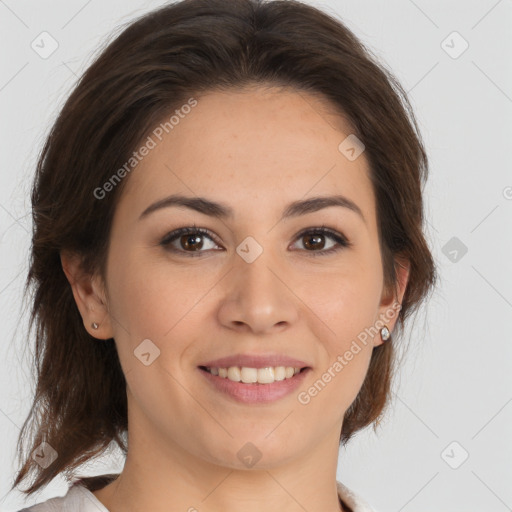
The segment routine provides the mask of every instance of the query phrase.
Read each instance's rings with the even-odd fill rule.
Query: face
[[[382,343],[378,330],[364,336],[391,308],[396,298],[385,295],[374,198],[365,154],[350,160],[338,145],[353,132],[341,118],[328,113],[326,104],[311,95],[285,90],[255,88],[226,93],[213,92],[197,98],[197,105],[159,140],[128,177],[113,220],[106,276],[108,312],[93,336],[114,338],[127,383],[130,425],[167,451],[236,469],[248,464],[241,454],[261,456],[259,466],[270,468],[311,452],[320,442],[338,443],[344,413],[355,398],[363,382],[374,346]],[[266,356],[270,359],[239,360],[249,368],[271,366],[307,367],[295,376],[270,384],[239,383],[206,373],[202,367],[222,357]],[[148,207],[172,195],[218,203],[224,207],[194,209],[194,204],[162,204],[143,215]],[[288,208],[295,203],[328,196],[343,196],[344,203],[310,203],[309,208]],[[253,369],[245,371],[246,380],[255,375]],[[385,322],[391,329],[395,322],[387,317]],[[189,234],[176,232],[189,227]],[[218,366],[236,366],[225,361]]]

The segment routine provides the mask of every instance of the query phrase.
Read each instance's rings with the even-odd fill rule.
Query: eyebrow
[[[140,215],[139,220],[143,219],[151,213],[163,208],[172,207],[178,207],[187,208],[212,217],[222,219],[234,218],[234,210],[227,205],[210,200],[203,197],[189,197],[181,195],[171,195],[156,202],[147,207]],[[281,220],[299,216],[318,211],[322,209],[335,206],[346,208],[358,214],[366,224],[366,220],[359,206],[349,199],[341,195],[315,197],[304,200],[298,200],[291,203],[286,207],[282,215]]]

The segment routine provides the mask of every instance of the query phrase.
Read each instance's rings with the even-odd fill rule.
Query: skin
[[[346,351],[361,332],[374,325],[396,301],[401,302],[408,277],[407,264],[400,268],[398,295],[384,289],[382,264],[377,232],[376,206],[365,153],[351,162],[337,148],[352,131],[343,118],[327,112],[327,104],[315,96],[284,89],[254,87],[228,92],[211,92],[198,98],[198,105],[133,169],[114,214],[105,283],[99,276],[82,276],[77,258],[63,252],[61,260],[88,332],[99,340],[114,337],[127,384],[129,424],[129,451],[122,474],[115,482],[93,493],[111,512],[148,510],[211,511],[340,511],[335,482],[343,415],[355,398],[366,375],[373,348],[383,342],[377,333],[306,406],[297,401],[298,392],[306,390]],[[250,405],[239,403],[215,390],[198,372],[197,364],[235,353],[279,352],[305,361],[313,368],[298,391],[270,404]],[[173,207],[161,209],[139,220],[142,211],[156,201],[175,193],[203,197],[229,205],[235,212],[234,218],[220,220],[189,209]],[[341,193],[359,206],[365,220],[348,208],[332,207],[281,221],[282,210],[292,201]],[[173,253],[159,244],[167,233],[193,224],[209,230],[218,241],[203,236],[200,257],[187,257],[193,250],[175,240],[172,245],[182,253]],[[323,256],[319,253],[338,244],[327,235],[308,250],[311,237],[298,237],[299,231],[324,225],[344,235],[353,245]],[[251,264],[240,257],[235,249],[249,235],[263,248],[263,253]],[[160,349],[160,356],[146,367],[133,353],[144,339],[149,339]],[[236,455],[247,442],[254,443],[263,457],[250,469]],[[385,322],[392,332],[397,316]],[[101,324],[97,330],[91,328],[92,321]]]

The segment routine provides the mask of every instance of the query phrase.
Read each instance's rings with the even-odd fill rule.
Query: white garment
[[[52,498],[28,508],[25,508],[17,512],[109,512],[107,508],[96,498],[96,496],[83,485],[71,485],[67,492],[64,496]],[[338,494],[345,504],[351,508],[353,512],[378,512],[372,508],[359,496],[340,482],[338,480],[337,484]]]

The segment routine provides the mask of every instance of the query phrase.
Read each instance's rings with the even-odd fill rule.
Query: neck
[[[102,488],[93,492],[110,512],[131,512],[137,510],[151,510],[155,512],[166,512],[170,509],[194,512],[198,510],[237,512],[242,508],[246,512],[279,510],[283,512],[297,512],[305,510],[309,512],[351,512],[349,508],[340,504],[336,486],[336,474],[338,447],[336,435],[316,445],[313,453],[300,454],[287,462],[256,469],[239,469],[218,465],[184,451],[178,446],[166,444],[163,451],[161,442],[148,443],[148,437],[138,437],[132,428],[128,454],[123,471],[116,480]]]

